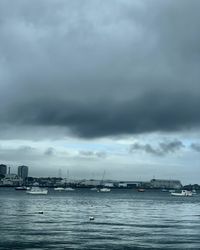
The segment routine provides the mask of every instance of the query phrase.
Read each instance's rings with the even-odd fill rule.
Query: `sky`
[[[179,179],[184,183],[200,183],[200,72],[200,44],[199,17],[200,0],[112,0],[108,1],[96,0],[43,0],[25,1],[0,0],[0,161],[10,166],[13,172],[22,164],[29,166],[29,176],[59,176],[66,177],[67,173],[73,178],[94,178],[101,179],[105,169],[107,179],[128,180],[149,180],[153,178]]]

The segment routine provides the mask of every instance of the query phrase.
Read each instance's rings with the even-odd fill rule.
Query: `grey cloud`
[[[158,156],[164,156],[171,153],[175,153],[176,151],[180,151],[181,149],[185,147],[183,143],[182,142],[178,140],[173,140],[175,141],[167,142],[163,142],[159,143],[157,147],[153,146],[149,144],[145,144],[135,143],[131,145],[129,149],[130,153],[132,153],[136,151],[143,151],[150,154]]]
[[[96,158],[105,158],[106,156],[106,152],[100,151],[92,151],[84,150],[80,150],[79,153],[79,155],[84,157],[88,157],[91,158],[89,157]]]
[[[185,147],[183,143],[181,141],[177,140],[170,142],[163,142],[159,144],[161,151],[165,153],[165,154],[168,153],[172,153],[181,149]]]
[[[129,150],[131,153],[135,151],[141,150],[142,151],[146,151],[144,152],[152,154],[156,155],[160,155],[158,156],[162,155],[162,152],[158,149],[153,148],[150,144],[144,144],[136,143],[131,145]]]
[[[200,152],[200,144],[196,143],[192,143],[190,146],[192,150],[193,149],[195,151]]]
[[[21,146],[15,150],[21,151],[19,152],[23,153],[32,153],[35,149],[35,148],[30,146],[24,145],[25,146]]]
[[[0,153],[0,157],[1,161],[5,161],[14,164],[12,163],[24,164],[29,165],[31,161],[37,158],[40,158],[41,154],[40,153],[36,148],[28,146],[29,145],[22,145],[24,146],[12,147],[4,147],[6,146],[1,147]]]
[[[191,127],[198,126],[200,119],[198,115],[198,111],[194,110],[194,106],[199,106],[200,104],[196,97],[181,95],[183,96],[171,94],[170,97],[170,101],[168,101],[169,96],[162,96],[160,90],[159,94],[151,93],[138,100],[127,101],[122,103],[107,101],[105,99],[104,103],[94,102],[89,102],[91,101],[81,103],[75,102],[62,102],[58,101],[52,102],[46,100],[46,103],[40,102],[21,105],[23,106],[13,108],[5,119],[9,123],[13,123],[25,125],[52,126],[68,127],[76,135],[89,138],[102,136],[123,134],[138,133],[157,131],[176,131],[182,129],[186,129]],[[189,97],[192,100],[189,102]]]
[[[106,152],[100,151],[98,152],[96,152],[96,156],[100,158],[106,158],[107,156]]]
[[[0,124],[5,126],[47,127],[57,127],[57,131],[65,129],[63,133],[71,132],[76,136],[90,138],[126,134],[133,134],[158,131],[179,131],[199,127],[200,123],[199,107],[200,103],[199,92],[200,36],[199,27],[200,17],[198,12],[200,5],[200,1],[153,1],[111,1],[107,2],[97,1],[63,1],[44,1],[22,2],[14,3],[8,0],[0,2],[0,93],[1,104],[0,111]],[[170,150],[164,147],[160,145],[161,150],[165,151]],[[49,137],[56,136],[49,133]]]
[[[52,147],[50,147],[46,149],[44,153],[45,155],[50,156],[54,155],[55,151],[56,150]]]

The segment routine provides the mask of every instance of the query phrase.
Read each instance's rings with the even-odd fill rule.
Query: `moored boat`
[[[72,187],[68,187],[63,190],[68,191],[74,191],[76,189],[70,188]]]
[[[65,188],[61,187],[57,187],[53,189],[56,191],[65,191]]]
[[[102,188],[98,191],[101,192],[110,192],[112,190],[108,188]]]
[[[193,195],[191,191],[186,190],[182,190],[180,194],[180,192],[172,192],[171,195],[174,196],[188,196],[186,197],[191,196]]]
[[[20,191],[30,190],[30,187],[22,186],[18,186],[20,187],[15,187],[15,190]]]
[[[36,187],[32,187],[31,189],[26,191],[27,194],[40,195],[47,195],[48,191],[48,189],[44,188]]]
[[[141,188],[140,188],[136,191],[141,192],[145,192],[145,189]]]

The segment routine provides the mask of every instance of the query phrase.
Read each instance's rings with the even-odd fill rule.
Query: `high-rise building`
[[[7,165],[3,164],[0,164],[0,175],[6,175],[7,173]]]
[[[28,167],[23,165],[22,166],[18,166],[18,176],[22,178],[24,181],[28,176]]]

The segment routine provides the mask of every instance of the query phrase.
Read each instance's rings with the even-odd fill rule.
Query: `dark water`
[[[94,191],[86,190],[77,190],[73,192],[58,192],[51,190],[47,196],[34,196],[28,195],[23,191],[16,191],[11,188],[0,188],[0,249],[25,249],[29,250],[40,249],[138,249],[200,249],[200,195],[189,197],[172,197],[169,193],[155,192],[151,191],[142,193],[132,190],[115,190],[110,193],[98,193]],[[95,217],[94,221],[89,220],[90,215]],[[43,211],[43,214],[39,214],[38,211]]]

